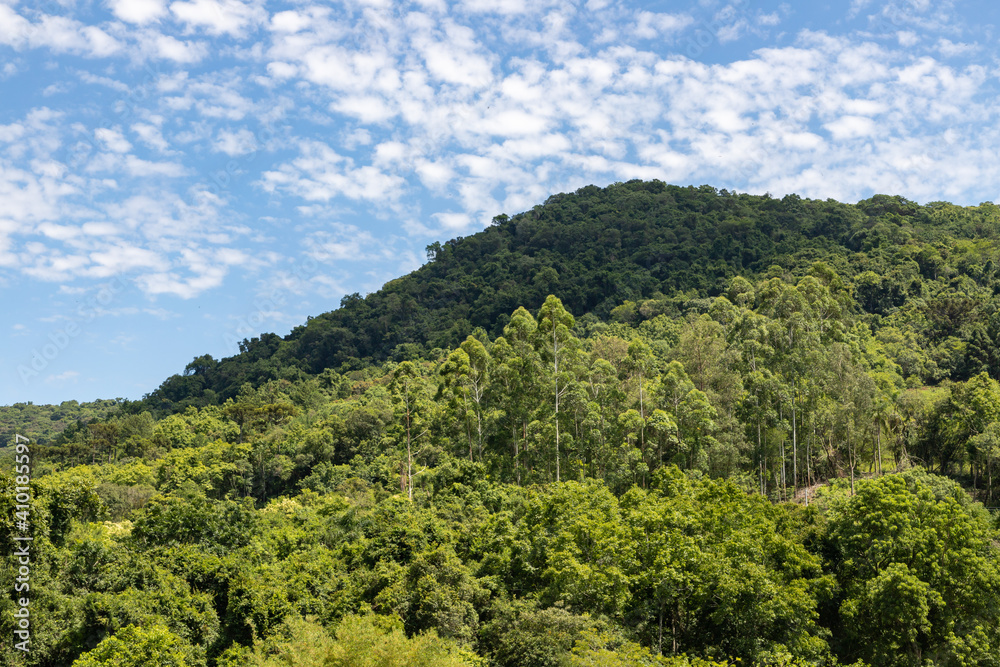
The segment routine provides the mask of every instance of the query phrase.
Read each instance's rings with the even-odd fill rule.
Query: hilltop
[[[708,186],[682,187],[657,182],[630,181],[601,188],[589,185],[573,193],[555,195],[530,210],[511,216],[497,215],[489,229],[428,247],[428,264],[370,294],[344,296],[338,309],[313,317],[284,337],[268,334],[242,341],[239,354],[218,361],[207,355],[198,357],[132,408],[166,414],[192,406],[217,404],[235,396],[244,383],[302,379],[331,368],[344,373],[384,361],[433,357],[433,350],[454,347],[477,328],[492,337],[499,335],[515,308],[538,309],[548,294],[555,294],[584,324],[616,317],[635,322],[663,313],[677,314],[705,308],[704,299],[723,294],[733,277],[803,276],[814,270],[830,272],[848,285],[858,307],[877,329],[887,317],[901,331],[903,347],[915,345],[930,358],[905,372],[925,382],[966,379],[979,371],[998,369],[992,343],[1000,332],[993,300],[1000,210],[991,203],[965,208],[942,202],[920,205],[897,196],[879,195],[856,204],[731,193]]]
[[[529,667],[560,665],[854,665],[995,664],[1000,645],[1000,532],[987,510],[1000,490],[998,215],[992,203],[967,208],[880,195],[854,205],[634,182],[560,195],[474,235],[428,248],[429,264],[365,297],[355,295],[287,335],[245,340],[241,354],[221,361],[201,356],[142,401],[113,405],[16,406],[24,429],[44,428],[89,410],[56,438],[48,431],[0,457],[0,480],[7,489],[2,557],[31,531],[32,665],[118,666],[132,657],[201,667],[267,666],[282,661]],[[0,627],[10,637],[18,620],[9,600]],[[0,654],[19,665],[9,644]],[[370,649],[385,646],[387,663]]]

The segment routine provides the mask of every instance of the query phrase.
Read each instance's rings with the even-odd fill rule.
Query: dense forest
[[[269,334],[243,343],[240,355],[219,361],[203,355],[148,396],[49,436],[29,432],[32,467],[31,653],[2,646],[7,665],[103,665],[473,665],[494,667],[588,665],[1000,665],[1000,526],[989,510],[1000,491],[999,210],[991,204],[967,208],[881,196],[852,205],[634,182],[560,195],[475,235],[428,248],[428,265],[370,295],[345,297],[340,309],[312,319],[284,338]],[[17,524],[12,461],[2,465],[4,555],[13,560]],[[0,602],[1,632],[14,636],[14,593]],[[7,568],[0,585],[14,591],[17,568]]]
[[[571,194],[559,194],[531,210],[514,216],[498,215],[488,230],[428,247],[428,263],[409,275],[390,282],[375,294],[344,296],[339,309],[312,318],[283,338],[272,333],[243,341],[240,354],[220,361],[204,354],[141,401],[141,409],[160,415],[233,399],[243,384],[282,379],[297,380],[333,368],[342,372],[389,360],[435,359],[435,351],[457,346],[477,327],[493,338],[499,336],[517,307],[536,311],[550,293],[559,296],[567,310],[585,322],[614,318],[634,322],[665,314],[674,319],[692,312],[707,312],[708,299],[725,294],[737,275],[750,280],[777,277],[791,283],[819,270],[819,279],[850,295],[850,314],[879,334],[911,386],[966,379],[985,370],[998,377],[1000,325],[995,289],[1000,283],[996,258],[1000,234],[1000,208],[991,203],[966,208],[940,202],[919,206],[900,197],[879,195],[854,205],[788,196],[781,199],[651,182],[633,181],[600,188],[591,185]]]
[[[0,406],[0,448],[9,446],[16,433],[30,433],[33,441],[39,444],[48,444],[69,428],[82,428],[91,421],[103,419],[118,408],[120,401],[107,399],[81,403],[75,400],[65,401],[58,405],[36,405],[32,403],[16,403],[10,406]]]

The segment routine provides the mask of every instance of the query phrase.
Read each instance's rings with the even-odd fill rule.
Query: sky
[[[308,318],[336,308],[346,293],[367,293],[425,263],[428,244],[478,232],[498,213],[517,214],[560,192],[638,178],[777,196],[788,194],[853,202],[881,193],[968,205],[997,200],[1000,188],[1000,71],[997,3],[917,0],[790,3],[763,1],[648,2],[519,0],[291,2],[255,0],[0,0],[0,404],[142,397],[199,355],[231,356],[241,340],[269,331],[284,335]]]

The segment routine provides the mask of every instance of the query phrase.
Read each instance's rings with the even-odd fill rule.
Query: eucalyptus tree
[[[432,408],[427,394],[426,381],[419,373],[413,362],[403,361],[391,372],[389,388],[402,420],[402,425],[405,436],[406,457],[404,470],[401,476],[401,490],[405,490],[410,501],[413,501],[414,451],[415,443],[429,433],[429,413]]]
[[[469,443],[469,459],[473,460],[473,446],[475,442],[479,461],[483,460],[483,447],[489,425],[497,415],[488,407],[488,398],[491,387],[494,361],[486,347],[476,338],[469,336],[460,346],[449,355],[445,363],[441,365],[440,374],[443,379],[442,390],[448,392],[456,402],[460,400],[462,417],[467,423],[474,419],[475,427],[475,438],[471,428],[467,428]]]
[[[645,433],[647,414],[646,385],[649,378],[655,373],[656,365],[655,356],[647,343],[641,339],[635,339],[629,344],[625,363],[625,367],[628,378],[635,383],[638,402],[639,428],[639,435],[640,449],[645,459],[646,453],[646,444]]]
[[[546,382],[553,406],[554,440],[555,451],[554,456],[556,482],[560,481],[561,463],[561,454],[560,402],[577,380],[577,373],[582,362],[582,350],[579,339],[571,334],[575,321],[572,315],[566,311],[558,297],[550,295],[543,304],[539,312],[535,341],[546,370]]]
[[[495,366],[493,376],[505,422],[510,430],[515,480],[519,485],[522,480],[522,470],[531,463],[522,459],[528,458],[528,428],[536,408],[541,362],[534,343],[538,326],[533,316],[523,307],[517,309],[504,329],[504,335],[494,342],[492,350]]]

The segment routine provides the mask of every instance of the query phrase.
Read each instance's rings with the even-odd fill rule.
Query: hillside
[[[31,654],[0,646],[3,664],[86,667],[161,664],[195,667],[273,667],[279,664],[449,667],[660,666],[674,667],[995,665],[1000,654],[1000,530],[988,507],[1000,493],[1000,383],[997,378],[998,293],[996,208],[913,203],[882,195],[855,205],[762,197],[636,182],[560,196],[476,235],[433,248],[428,265],[291,332],[246,342],[242,354],[220,362],[201,356],[153,395],[61,432],[0,452],[1,556],[13,558],[22,541],[31,541],[31,570],[0,569],[0,588],[30,575]],[[21,429],[41,428],[74,406],[18,406]],[[0,631],[11,637],[24,604],[0,596]]]
[[[105,399],[96,401],[80,403],[74,400],[65,401],[58,405],[36,405],[32,403],[16,403],[10,406],[0,406],[0,448],[5,447],[12,441],[15,433],[29,434],[32,439],[40,444],[47,444],[53,441],[65,430],[78,424],[103,419],[116,410],[122,401]]]
[[[998,371],[994,342],[1000,332],[994,295],[1000,210],[991,204],[965,208],[939,202],[921,206],[898,197],[880,195],[854,205],[802,199],[792,194],[781,199],[651,182],[632,181],[601,188],[591,185],[571,194],[555,195],[533,209],[510,217],[498,214],[490,228],[476,234],[428,247],[428,264],[366,296],[348,295],[338,309],[316,316],[283,338],[270,333],[242,342],[240,354],[219,361],[201,355],[134,407],[165,414],[234,397],[244,382],[302,378],[332,368],[345,372],[389,359],[417,359],[457,344],[478,327],[495,338],[518,306],[536,310],[548,294],[556,294],[582,322],[609,318],[615,308],[633,301],[619,316],[632,320],[702,308],[702,299],[722,294],[732,277],[804,276],[820,261],[847,282],[858,306],[878,328],[885,318],[905,339],[904,347],[916,344],[929,359],[917,368],[906,367],[905,373],[921,382],[965,379],[982,370]]]

